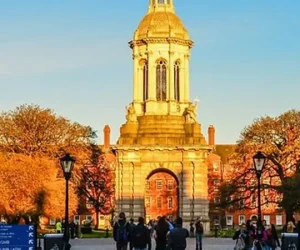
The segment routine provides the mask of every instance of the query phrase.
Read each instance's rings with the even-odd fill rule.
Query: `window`
[[[214,188],[214,192],[218,192],[219,190],[220,180],[216,179],[213,181]]]
[[[163,187],[162,183],[162,180],[156,180],[156,189],[158,190],[162,190],[162,185]]]
[[[156,68],[156,97],[158,101],[165,101],[166,99],[166,88],[167,90],[166,81],[167,77],[166,76],[166,65],[165,61],[160,60],[157,65]]]
[[[241,225],[246,222],[246,220],[245,215],[239,215],[239,225]]]
[[[245,206],[243,197],[239,197],[239,202],[238,200],[239,206],[240,208],[244,208],[244,204]]]
[[[263,220],[265,220],[267,225],[270,225],[270,215],[264,215],[263,218]]]
[[[168,180],[168,190],[173,190],[173,180]]]
[[[219,186],[220,182],[220,180],[219,179],[215,179],[214,182],[214,186]]]
[[[143,67],[143,99],[145,102],[148,98],[148,65],[147,61],[145,61]]]
[[[282,226],[282,215],[276,215],[276,225],[278,226]]]
[[[99,217],[99,224],[100,226],[104,226],[105,224],[105,216],[101,215]]]
[[[158,196],[160,197],[157,197],[156,204],[157,209],[161,209],[162,207],[162,197]]]
[[[148,190],[149,192],[150,188],[150,181],[148,179],[146,182],[146,190]]]
[[[232,201],[233,200],[231,196],[230,196],[226,198],[226,201],[228,205],[228,209],[232,209],[233,208]]]
[[[168,197],[167,200],[167,205],[169,210],[173,209],[173,197]]]
[[[214,162],[213,165],[213,172],[218,172],[219,170],[219,164],[216,162]]]
[[[215,197],[214,198],[214,203],[216,204],[220,204],[220,198],[221,197],[217,196]]]
[[[176,101],[180,101],[180,67],[179,62],[176,62],[174,65],[174,98]]]
[[[88,222],[92,222],[92,216],[90,215],[86,215],[86,221]]]
[[[228,226],[232,226],[233,224],[233,216],[231,215],[227,215],[226,218],[226,225]]]
[[[74,218],[74,222],[78,224],[79,226],[80,224],[80,216],[79,215],[75,215]]]
[[[150,197],[148,196],[146,197],[145,198],[145,205],[147,208],[150,207]]]
[[[93,201],[88,198],[86,198],[86,207],[87,209],[91,209],[93,206]]]
[[[50,218],[49,224],[52,226],[56,224],[56,220],[52,218]]]

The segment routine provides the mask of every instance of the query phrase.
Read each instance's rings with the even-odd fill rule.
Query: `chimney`
[[[215,129],[213,125],[210,125],[208,129],[208,143],[210,146],[214,146],[215,144]]]
[[[110,134],[111,130],[109,126],[110,125],[105,125],[105,126],[103,130],[104,134],[104,148],[107,149],[110,147]]]

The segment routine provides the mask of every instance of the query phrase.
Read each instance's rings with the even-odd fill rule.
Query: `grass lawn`
[[[106,238],[106,231],[96,230],[92,230],[92,233],[90,234],[82,234],[82,238]],[[108,236],[110,238],[112,238],[112,231],[109,231]]]

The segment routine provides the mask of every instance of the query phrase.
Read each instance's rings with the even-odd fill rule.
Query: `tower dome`
[[[189,35],[180,18],[176,15],[175,10],[173,4],[173,0],[150,0],[148,12],[143,18],[135,32],[133,40],[141,40],[149,38],[172,38],[184,40],[189,40]]]

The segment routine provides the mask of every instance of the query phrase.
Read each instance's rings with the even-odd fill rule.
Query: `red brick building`
[[[217,221],[219,223],[224,227],[234,227],[240,225],[245,222],[253,216],[257,216],[257,203],[256,196],[253,196],[248,202],[253,204],[253,209],[247,209],[243,208],[243,203],[242,201],[239,208],[229,206],[226,210],[218,208],[217,204],[220,202],[219,191],[219,186],[231,177],[234,170],[230,162],[230,157],[234,152],[236,145],[215,145],[215,130],[213,126],[210,126],[208,130],[209,138],[208,137],[209,145],[213,147],[212,153],[208,156],[208,182],[210,209],[210,218],[213,223]],[[262,219],[279,227],[283,226],[286,223],[285,214],[282,208],[278,207],[273,204],[268,204],[268,198],[276,199],[280,199],[280,196],[272,195],[267,192],[269,190],[262,190],[261,194],[262,204],[265,203],[262,207]],[[262,179],[262,182],[267,181]],[[226,198],[231,199],[231,196]]]

